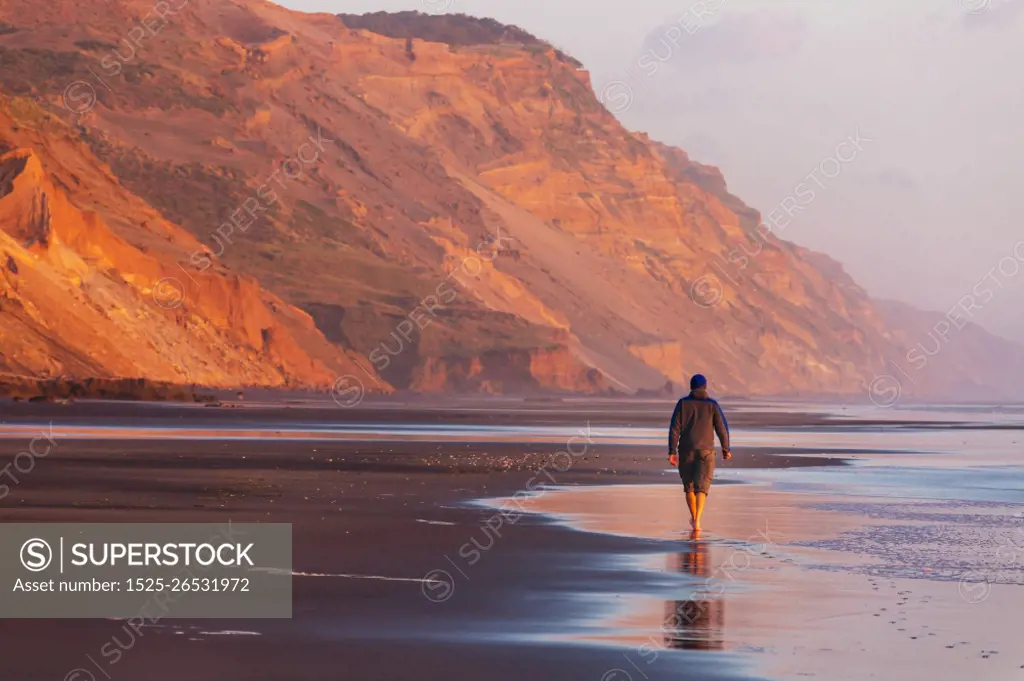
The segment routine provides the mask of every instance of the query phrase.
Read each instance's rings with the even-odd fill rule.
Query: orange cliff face
[[[250,278],[218,272],[186,272],[175,264],[197,246],[193,239],[123,190],[87,150],[73,143],[64,125],[25,101],[0,101],[0,141],[15,148],[0,155],[0,303],[0,348],[4,373],[36,377],[140,377],[173,383],[196,383],[211,386],[265,385],[270,386],[328,385],[342,372],[356,371],[353,359],[321,338],[310,319],[264,291]],[[107,225],[107,219],[120,223],[124,237]]]
[[[449,26],[450,44],[412,42],[401,54],[398,44],[369,35],[385,55],[396,55],[383,66],[355,58],[365,48],[354,45],[349,63],[361,95],[405,133],[432,148],[450,175],[485,205],[485,219],[513,243],[516,259],[500,258],[495,266],[521,278],[540,302],[566,316],[582,356],[606,371],[613,382],[631,387],[662,385],[650,368],[679,383],[698,370],[714,374],[719,390],[762,393],[857,393],[898,349],[865,293],[840,271],[838,277],[820,270],[809,253],[767,234],[756,234],[760,215],[729,194],[718,171],[691,162],[683,152],[626,131],[594,97],[587,73],[555,49],[525,49],[504,42],[470,49],[457,44],[459,31]],[[433,19],[406,15],[390,19],[343,18],[395,36],[437,34]]]
[[[535,392],[539,390],[572,391],[595,393],[605,391],[607,387],[600,371],[582,366],[567,347],[557,346],[526,351],[509,351],[487,352],[471,358],[451,357],[431,357],[418,368],[412,383],[412,389],[427,392],[460,391],[495,394]]]
[[[235,380],[273,385],[323,381],[355,359],[393,386],[428,391],[637,390],[708,372],[719,390],[755,394],[858,393],[904,348],[865,293],[832,260],[757,231],[760,215],[729,193],[719,171],[693,162],[682,152],[626,130],[599,104],[579,63],[516,28],[460,16],[434,17],[412,13],[358,17],[298,13],[255,0],[192,0],[142,39],[126,43],[126,29],[151,8],[146,2],[0,0],[0,18],[15,29],[0,38],[0,89],[31,99],[68,123],[34,131],[7,116],[7,145],[33,151],[68,194],[74,227],[50,227],[104,287],[141,299],[185,293],[182,309],[145,308],[148,321],[130,324],[130,314],[111,315],[73,355],[83,371],[135,372],[219,383]],[[21,258],[61,262],[60,282],[84,266],[39,233],[40,206],[22,196],[10,237]],[[16,342],[31,338],[38,366],[67,362],[49,342],[61,333],[38,322]],[[151,329],[167,324],[190,331],[157,346]],[[53,296],[84,296],[80,282]],[[118,339],[110,349],[99,338]]]

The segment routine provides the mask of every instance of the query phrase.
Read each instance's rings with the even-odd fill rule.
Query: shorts
[[[692,450],[688,452],[680,452],[679,467],[679,473],[686,492],[697,492],[708,494],[710,489],[715,467],[715,450]]]

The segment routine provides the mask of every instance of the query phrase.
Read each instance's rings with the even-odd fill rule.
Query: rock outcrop
[[[36,110],[42,130],[29,127],[23,117],[35,108],[25,101],[0,101],[0,139],[25,143],[0,155],[0,310],[0,344],[3,374],[38,377],[139,377],[170,384],[297,386],[329,385],[340,373],[356,370],[352,356],[326,342],[306,315],[263,290],[253,278],[220,272],[189,272],[175,264],[199,245],[187,234],[126,193],[86,149],[72,143],[64,124]],[[135,239],[121,237],[105,220],[117,219]]]

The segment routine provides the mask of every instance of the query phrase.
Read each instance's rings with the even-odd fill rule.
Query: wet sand
[[[798,544],[831,541],[868,523],[854,508],[799,510],[811,496],[772,492],[773,481],[736,485],[744,475],[784,474],[790,465],[816,475],[866,454],[849,448],[740,446],[713,491],[714,531],[695,547],[677,532],[684,526],[676,474],[665,469],[663,445],[614,445],[615,438],[576,441],[568,468],[551,436],[530,436],[540,426],[558,426],[561,437],[593,425],[656,427],[672,404],[632,403],[617,410],[610,403],[545,405],[478,402],[475,416],[450,417],[448,407],[334,410],[264,405],[222,409],[160,405],[0,405],[0,427],[29,427],[0,437],[0,463],[26,448],[25,434],[54,420],[57,443],[0,503],[1,521],[156,522],[290,521],[294,530],[294,619],[285,621],[163,621],[134,637],[117,621],[0,621],[5,681],[123,679],[219,681],[289,679],[585,679],[604,680],[751,678],[802,670],[829,678],[827,656],[807,649],[842,646],[823,637],[839,628],[808,626],[819,616],[838,623],[852,611],[881,623],[872,607],[898,607],[901,576],[850,572],[845,553],[842,573],[790,562],[821,561],[832,549]],[[731,559],[767,516],[773,542],[786,542],[778,557],[750,556],[752,567],[730,580],[722,612],[692,611],[694,575]],[[542,484],[594,489],[599,512],[586,532],[578,529],[582,495],[543,491],[532,503],[565,504],[542,514],[497,511],[473,500],[507,497]],[[492,430],[454,443],[447,432],[410,441],[397,425],[490,426],[496,423],[520,430],[486,442]],[[739,434],[792,428],[796,419],[789,407],[729,416]],[[678,600],[689,618],[710,622],[699,633],[663,633],[666,603]],[[350,433],[310,438],[309,431],[339,423],[376,424],[377,439],[354,442]],[[874,630],[859,622],[865,641],[876,632],[897,656],[918,657],[897,626]],[[240,440],[216,432],[236,428],[263,431],[281,426],[300,432],[294,437]],[[130,439],[136,428],[204,432],[186,440]],[[117,428],[118,439],[69,439],[73,426]],[[994,598],[960,617],[990,621]],[[99,652],[114,636],[125,651],[115,663]],[[831,429],[829,415],[808,415],[804,427]],[[1010,648],[993,638],[991,660],[1008,661]],[[965,654],[983,643],[978,635],[950,650]],[[631,483],[608,491],[593,485]],[[621,523],[609,534],[608,517]]]
[[[584,532],[649,538],[662,541],[663,553],[637,555],[636,563],[660,578],[654,586],[617,595],[620,607],[587,638],[626,646],[631,665],[622,668],[634,680],[661,673],[665,651],[692,650],[741,655],[748,672],[773,678],[880,679],[929,680],[958,677],[996,679],[1020,678],[1024,664],[1016,623],[1024,603],[1018,563],[1014,575],[997,574],[982,554],[998,550],[998,530],[985,531],[974,525],[978,518],[1009,519],[1000,527],[1013,530],[1024,525],[1012,515],[1020,505],[962,508],[959,519],[941,515],[937,505],[918,502],[893,513],[891,518],[869,518],[866,513],[878,505],[891,508],[891,500],[779,493],[765,486],[725,486],[714,489],[703,533],[681,532],[675,519],[686,516],[685,504],[675,484],[552,490],[531,501],[529,511],[552,515]],[[866,554],[856,540],[836,542],[841,536],[876,537],[896,529],[901,535],[902,553],[886,560]],[[938,523],[966,534],[957,548],[931,546],[927,531]],[[968,565],[944,566],[930,554],[947,555],[956,551],[968,559]]]
[[[644,540],[580,534],[541,517],[512,518],[496,527],[493,512],[468,503],[475,499],[510,494],[537,484],[592,484],[607,480],[663,481],[672,478],[660,449],[590,444],[567,471],[552,458],[568,442],[489,442],[405,441],[399,432],[389,441],[359,442],[346,436],[310,441],[308,432],[327,423],[453,423],[417,410],[323,410],[244,405],[238,409],[82,403],[68,406],[21,403],[4,410],[0,428],[25,427],[0,439],[0,462],[25,449],[30,434],[48,430],[51,418],[56,444],[0,503],[0,521],[173,522],[273,521],[293,523],[295,579],[292,621],[163,621],[135,637],[116,621],[0,621],[6,681],[121,679],[173,680],[312,679],[601,678],[621,654],[618,647],[557,640],[577,622],[602,614],[590,601],[648,576],[644,569],[596,570],[595,558],[644,550]],[[531,407],[514,417],[500,406],[473,419],[456,419],[454,424],[530,424],[536,417]],[[277,425],[301,431],[295,438],[237,440],[216,431],[273,427]],[[562,422],[574,433],[601,419],[602,407],[590,412],[577,406]],[[783,465],[786,461],[755,449],[738,455],[736,465]],[[189,440],[130,439],[133,432],[173,428]],[[118,430],[118,438],[72,439],[82,427]],[[113,637],[128,650],[114,663],[99,652]],[[696,678],[681,669],[665,678]],[[711,678],[731,678],[726,666]],[[201,632],[248,632],[224,636]]]

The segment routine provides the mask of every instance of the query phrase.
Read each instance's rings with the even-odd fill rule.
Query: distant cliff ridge
[[[503,24],[490,18],[478,18],[459,13],[448,13],[436,15],[413,11],[398,12],[379,12],[363,14],[341,14],[337,15],[347,26],[394,38],[406,39],[413,38],[427,42],[442,43],[455,47],[481,45],[515,45],[530,49],[554,49],[551,45],[516,26]],[[559,51],[555,51],[573,66],[582,67],[581,63]]]

